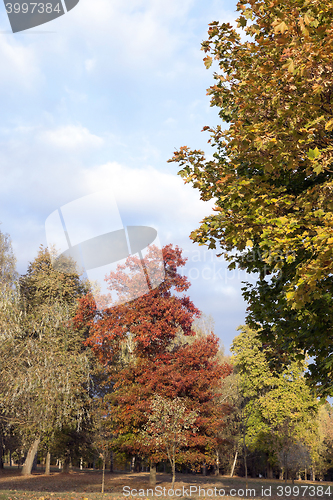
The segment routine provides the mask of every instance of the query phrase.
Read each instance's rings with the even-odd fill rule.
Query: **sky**
[[[213,203],[200,201],[199,192],[184,183],[177,173],[177,164],[166,162],[181,145],[204,150],[209,158],[214,152],[208,144],[209,134],[201,129],[206,125],[214,126],[220,123],[217,109],[210,106],[207,88],[214,84],[213,73],[217,68],[205,69],[200,43],[206,39],[208,23],[216,20],[236,24],[236,1],[167,0],[81,0],[74,9],[54,21],[20,33],[11,33],[4,5],[0,4],[0,110],[0,231],[10,234],[20,273],[26,272],[28,263],[36,257],[40,244],[46,245],[45,220],[57,209],[80,198],[108,189],[114,193],[124,224],[150,226],[157,230],[161,245],[172,244],[180,246],[188,260],[184,271],[192,283],[188,293],[197,307],[215,320],[215,330],[227,352],[239,326],[244,323],[246,305],[241,296],[242,281],[248,279],[242,271],[228,271],[223,258],[216,257],[216,252],[193,243],[188,236],[212,210]]]

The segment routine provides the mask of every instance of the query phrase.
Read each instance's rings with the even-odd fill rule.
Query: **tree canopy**
[[[333,326],[331,313],[333,285],[332,271],[333,261],[333,173],[332,169],[333,129],[332,92],[333,4],[322,0],[288,0],[284,1],[240,0],[237,5],[239,30],[226,23],[214,22],[210,24],[208,40],[202,43],[207,69],[217,60],[220,70],[213,75],[216,83],[208,89],[212,105],[218,108],[220,118],[230,126],[203,127],[212,134],[209,141],[215,150],[212,159],[206,159],[203,152],[183,147],[171,158],[181,166],[180,175],[198,189],[203,200],[215,199],[214,214],[205,218],[198,229],[191,234],[192,240],[219,250],[230,262],[229,268],[239,267],[258,276],[255,286],[247,284],[243,290],[249,305],[248,323],[261,331],[261,340],[274,346],[280,360],[290,359],[295,352],[299,358],[309,354],[315,358],[307,373],[322,393],[333,393]]]
[[[121,303],[96,312],[89,300],[82,299],[76,318],[78,327],[90,320],[90,334],[86,342],[104,364],[114,382],[113,391],[104,398],[106,411],[114,434],[113,449],[131,454],[148,457],[154,463],[164,458],[165,452],[152,442],[142,439],[141,432],[147,423],[155,396],[160,396],[170,401],[181,398],[189,411],[199,414],[195,423],[197,430],[177,460],[194,465],[203,461],[213,463],[215,458],[214,450],[220,443],[217,431],[224,423],[223,418],[227,411],[227,404],[216,405],[217,391],[222,390],[221,381],[232,372],[231,366],[217,358],[219,349],[217,337],[212,334],[206,335],[202,332],[197,336],[192,328],[193,320],[201,314],[187,295],[179,295],[191,286],[187,279],[177,269],[185,264],[181,249],[167,245],[162,249],[165,274],[165,281],[133,301],[124,302],[124,297],[131,297],[131,288],[140,284],[141,266],[140,259],[134,256],[129,257],[126,262],[106,278],[111,291],[122,291]],[[148,268],[152,269],[160,259],[152,245],[147,254]],[[125,271],[126,267],[131,273],[131,281]]]

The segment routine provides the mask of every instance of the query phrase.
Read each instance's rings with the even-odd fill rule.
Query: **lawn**
[[[163,474],[157,474],[157,481],[156,488],[147,492],[149,473],[105,473],[105,495],[100,494],[101,488],[102,474],[98,471],[86,471],[73,470],[69,475],[53,471],[48,477],[41,472],[36,472],[27,477],[21,476],[18,470],[6,469],[0,473],[0,500],[117,500],[133,500],[150,498],[163,499],[167,498],[177,500],[177,498],[197,500],[207,500],[211,498],[246,499],[262,498],[276,500],[289,498],[330,500],[333,495],[333,483],[296,481],[294,485],[290,482],[286,483],[277,480],[249,479],[247,491],[244,478],[236,478],[193,475],[178,474],[176,483],[173,492],[171,488],[170,476]]]

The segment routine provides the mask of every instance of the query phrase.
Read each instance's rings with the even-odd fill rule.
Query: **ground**
[[[236,478],[193,475],[178,474],[174,490],[171,490],[171,479],[169,474],[157,474],[157,482],[155,491],[147,491],[148,486],[149,473],[105,473],[105,495],[101,494],[102,473],[98,471],[85,471],[74,470],[69,474],[63,474],[53,471],[48,477],[41,472],[36,472],[27,477],[21,476],[19,470],[7,469],[0,472],[0,500],[124,500],[132,500],[152,498],[159,500],[167,498],[171,500],[183,499],[187,500],[206,500],[218,498],[238,499],[242,498],[250,500],[257,498],[263,498],[273,500],[284,500],[289,497],[293,499],[310,499],[333,500],[333,483],[296,481],[295,484],[263,479],[249,479],[247,490],[244,478]]]

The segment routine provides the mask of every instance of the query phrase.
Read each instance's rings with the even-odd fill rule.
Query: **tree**
[[[16,271],[16,259],[12,247],[9,235],[3,234],[0,230],[0,341],[2,336],[7,328],[5,320],[6,313],[5,310],[5,304],[11,296],[11,291],[15,286],[15,282],[17,281],[18,275]],[[3,467],[3,452],[4,434],[8,426],[6,424],[3,417],[0,405],[0,471]]]
[[[25,304],[27,312],[36,315],[38,310],[44,310],[56,302],[66,304],[73,317],[77,308],[77,300],[89,292],[89,286],[87,282],[83,280],[77,272],[75,262],[69,258],[64,259],[58,263],[56,268],[53,267],[49,250],[41,245],[36,258],[30,263],[26,274],[21,276],[19,280],[21,297]]]
[[[0,292],[7,286],[13,286],[18,277],[16,269],[16,259],[12,247],[11,240],[8,234],[4,234],[0,232]]]
[[[303,444],[299,442],[287,442],[278,453],[278,457],[279,463],[285,474],[285,483],[288,478],[288,472],[291,477],[293,484],[296,477],[297,472],[301,469],[307,469],[311,463],[311,459],[309,451],[307,447]]]
[[[331,314],[333,285],[332,190],[333,172],[331,168],[333,128],[332,99],[332,4],[322,1],[289,0],[285,1],[241,0],[237,3],[238,25],[243,31],[244,38],[229,24],[216,22],[210,24],[208,40],[201,45],[206,54],[205,63],[209,68],[215,58],[220,68],[214,75],[216,82],[208,91],[212,106],[218,107],[220,118],[230,125],[227,129],[203,127],[211,133],[210,142],[215,149],[212,160],[206,160],[203,152],[183,147],[171,159],[181,165],[180,175],[198,189],[203,200],[216,199],[214,211],[191,236],[193,240],[225,254],[231,270],[237,266],[258,276],[254,286],[246,284],[243,295],[249,302],[248,323],[260,331],[261,339],[275,348],[279,354],[278,359],[287,362],[296,354],[300,359],[308,354],[315,358],[309,367],[309,375],[322,394],[332,393],[333,368],[332,343],[333,324]]]
[[[47,436],[52,437],[57,429],[72,425],[79,428],[86,419],[89,401],[89,379],[90,365],[88,356],[75,342],[73,338],[74,330],[68,326],[69,318],[64,310],[58,307],[53,307],[49,312],[49,316],[43,315],[43,320],[32,323],[30,316],[31,333],[28,332],[24,315],[18,318],[15,330],[21,327],[21,336],[7,335],[0,343],[0,355],[1,363],[0,372],[2,383],[2,388],[0,398],[0,404],[7,422],[18,425],[24,440],[30,448],[23,473],[30,474],[32,463],[40,441]]]
[[[0,344],[1,373],[2,387],[0,397],[0,406],[7,422],[18,425],[26,445],[30,447],[23,470],[23,474],[30,474],[33,460],[41,440],[51,441],[56,429],[73,426],[79,428],[88,417],[91,362],[80,333],[72,326],[72,319],[76,306],[76,300],[87,288],[74,273],[67,274],[53,270],[48,252],[42,247],[37,257],[30,265],[27,274],[20,279],[20,288],[10,289],[0,297],[0,324],[3,335]]]
[[[213,335],[195,338],[192,328],[193,319],[200,314],[188,297],[179,294],[190,288],[187,278],[180,275],[177,268],[185,264],[180,248],[167,245],[163,250],[165,280],[134,301],[123,302],[132,296],[132,289],[141,286],[142,267],[140,259],[133,257],[128,258],[124,266],[119,266],[116,272],[110,274],[107,278],[111,291],[116,290],[121,296],[121,303],[95,314],[92,302],[83,298],[76,318],[78,329],[90,323],[90,335],[86,342],[104,364],[114,382],[113,391],[105,397],[105,409],[110,419],[115,438],[113,444],[115,450],[149,458],[152,472],[156,462],[164,457],[155,445],[142,440],[140,433],[146,424],[151,402],[156,395],[172,400],[178,397],[187,399],[190,404],[189,411],[198,411],[200,414],[195,424],[198,430],[183,453],[183,461],[189,463],[211,461],[216,442],[214,435],[215,427],[222,424],[222,418],[214,404],[215,390],[219,387],[221,380],[231,372],[231,367],[226,363],[220,363],[216,357],[218,352],[218,339]],[[156,248],[152,246],[147,252],[146,265],[149,270],[158,265],[159,259]],[[126,268],[130,270],[130,276],[125,272]]]
[[[326,402],[320,406],[318,414],[318,422],[319,434],[314,450],[312,468],[312,476],[318,475],[322,481],[328,470],[332,468],[333,462],[333,414],[331,405]]]
[[[191,326],[194,318],[199,316],[200,312],[186,296],[176,296],[173,292],[180,293],[186,291],[190,285],[186,277],[180,275],[177,271],[178,267],[185,265],[186,260],[182,258],[181,251],[177,246],[174,250],[170,244],[163,248],[163,259],[165,270],[165,280],[157,287],[147,286],[146,280],[143,276],[141,259],[135,256],[130,256],[124,265],[118,265],[116,272],[112,272],[105,278],[110,290],[118,294],[112,306],[100,312],[95,316],[94,304],[85,299],[80,301],[81,307],[76,315],[76,323],[78,328],[87,323],[87,316],[90,320],[90,335],[87,344],[91,346],[102,361],[109,361],[120,355],[122,345],[127,342],[130,336],[133,346],[133,355],[136,356],[140,353],[150,359],[158,357],[166,350],[170,342],[174,340],[180,327],[185,335],[192,335]],[[145,260],[145,266],[152,270],[149,274],[153,274],[156,268],[159,272],[160,260],[160,249],[150,244]],[[144,292],[137,300],[132,300],[132,295],[136,296],[139,288]]]
[[[142,433],[144,438],[153,443],[154,447],[160,449],[167,454],[172,470],[172,488],[175,482],[176,461],[176,457],[180,450],[188,444],[188,430],[195,432],[193,425],[198,415],[197,412],[187,410],[186,403],[182,398],[168,399],[161,397],[163,396],[156,395],[153,400],[151,406],[151,412],[148,417],[148,420]]]
[[[251,450],[260,450],[266,454],[268,466],[277,465],[280,452],[288,455],[290,449],[300,443],[310,450],[313,456],[318,436],[317,414],[318,410],[318,402],[305,382],[304,375],[305,363],[293,363],[281,373],[272,372],[269,365],[269,360],[272,353],[269,348],[263,349],[258,333],[246,327],[241,327],[239,335],[234,339],[231,350],[234,354],[235,371],[239,376],[239,384],[244,403],[243,419],[246,424],[243,433],[245,454],[247,448]]]

